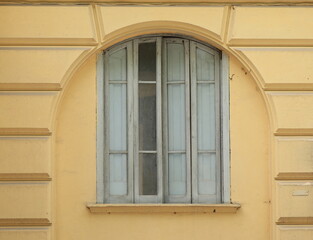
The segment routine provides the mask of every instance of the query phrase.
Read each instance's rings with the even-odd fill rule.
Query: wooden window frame
[[[225,53],[217,51],[208,45],[200,43],[188,38],[159,36],[147,37],[143,36],[114,46],[105,51],[106,54],[116,51],[124,47],[127,49],[127,73],[128,77],[127,82],[127,108],[128,124],[135,126],[133,127],[128,127],[128,147],[127,151],[128,157],[128,194],[124,196],[108,196],[108,185],[109,183],[107,178],[109,169],[105,160],[109,157],[108,148],[108,138],[105,138],[108,121],[105,117],[109,115],[104,105],[109,95],[108,88],[108,81],[104,81],[106,72],[103,70],[108,66],[105,54],[99,54],[97,62],[97,177],[97,203],[134,203],[138,204],[143,203],[205,203],[230,203],[230,154],[229,131],[229,98],[228,57]],[[216,150],[217,162],[221,164],[217,173],[221,180],[217,187],[221,198],[208,201],[207,198],[202,199],[197,196],[197,184],[195,167],[191,168],[189,163],[187,182],[187,193],[185,197],[171,197],[167,186],[168,166],[166,137],[162,137],[166,132],[167,124],[165,111],[163,110],[166,103],[166,90],[164,64],[166,64],[166,60],[161,58],[161,52],[164,57],[165,55],[167,41],[179,41],[184,42],[186,50],[189,45],[185,43],[190,41],[190,49],[199,46],[219,55],[216,59],[218,62],[216,72],[217,76],[216,99],[217,124],[219,125],[216,131]],[[158,195],[154,196],[139,196],[138,188],[133,188],[139,181],[138,160],[134,160],[139,153],[138,144],[138,122],[135,118],[138,114],[138,94],[138,47],[138,43],[155,41],[157,48],[157,77],[156,81],[157,89],[157,139],[158,189]],[[189,108],[188,104],[194,104],[195,94],[191,94],[193,99],[188,99],[189,91],[195,91],[195,75],[191,71],[190,75],[190,84],[186,84],[186,108],[192,111],[186,110],[186,118],[195,121],[194,107]],[[185,52],[186,60],[185,65],[188,66],[190,58],[190,64],[195,64],[194,52],[189,50]],[[191,141],[191,136],[187,140],[186,156],[190,156],[191,148],[196,149],[196,141]],[[191,158],[186,161],[192,161],[196,165],[194,154],[198,153],[193,151]],[[186,130],[187,134],[194,135],[194,130],[195,123],[190,131]],[[189,75],[189,68],[185,67],[186,75]],[[132,52],[137,53],[132,58]],[[193,194],[189,193],[193,188]],[[187,77],[185,81],[189,81]],[[163,42],[165,46],[162,47]]]
[[[167,136],[168,132],[167,99],[167,90],[168,84],[176,84],[176,82],[168,82],[167,75],[167,45],[170,43],[180,43],[184,45],[185,53],[184,52],[185,60],[185,78],[184,82],[185,88],[185,106],[186,110],[185,114],[186,126],[186,148],[185,152],[187,165],[186,166],[187,175],[186,178],[186,192],[185,196],[177,195],[179,196],[171,196],[169,192],[169,185],[167,184],[164,185],[164,198],[166,203],[191,203],[191,153],[191,133],[190,124],[191,120],[190,115],[190,79],[186,76],[190,76],[189,69],[190,69],[189,64],[190,55],[189,46],[189,40],[181,38],[167,38],[163,39],[164,43],[162,51],[163,55],[162,62],[162,75],[163,93],[162,97],[163,103],[163,135],[165,136],[163,139],[164,163],[164,182],[167,183],[169,182],[168,175],[169,177],[169,172],[168,165],[169,167],[168,154],[169,153],[168,146],[168,140]]]
[[[221,139],[220,120],[220,80],[220,54],[216,51],[202,44],[192,41],[190,44],[190,49],[191,73],[191,77],[190,81],[191,89],[191,121],[193,122],[191,132],[193,141],[191,142],[192,150],[192,166],[198,166],[198,152],[199,154],[197,135],[198,135],[197,116],[197,84],[202,84],[202,82],[197,80],[196,71],[197,71],[196,64],[196,49],[198,48],[207,52],[208,52],[214,56],[215,64],[214,66],[215,74],[214,78],[216,80],[212,83],[208,82],[203,84],[215,84],[215,108],[216,114],[215,121],[216,125],[215,138],[215,151],[201,151],[204,153],[215,153],[216,157],[216,165],[215,174],[217,179],[221,179],[220,174],[221,174],[220,159],[220,143]],[[216,183],[216,195],[209,195],[201,196],[198,192],[198,168],[194,167],[192,170],[192,202],[201,203],[207,202],[214,203],[221,203],[221,189],[221,181]]]
[[[134,188],[135,190],[134,202],[139,203],[158,203],[162,202],[163,194],[163,184],[162,171],[163,167],[162,154],[162,113],[162,100],[161,91],[162,93],[161,84],[161,48],[162,40],[160,36],[155,38],[141,38],[133,40],[134,44],[134,64],[134,82],[133,86],[134,90],[134,95],[133,99],[134,103],[134,118],[139,115],[138,93],[138,89],[140,81],[138,75],[138,48],[140,43],[146,43],[155,42],[156,44],[156,106],[156,124],[157,134],[156,132],[157,142],[157,148],[155,153],[157,154],[157,183],[158,195],[139,195],[139,187]],[[141,153],[146,153],[151,151],[139,150],[139,119],[135,119],[134,122],[134,156],[138,156]],[[134,185],[139,186],[139,156],[134,162]],[[144,82],[142,82],[148,84],[150,83]]]

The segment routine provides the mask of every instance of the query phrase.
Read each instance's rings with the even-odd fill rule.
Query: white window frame
[[[128,127],[128,194],[125,196],[108,196],[108,180],[107,178],[109,169],[104,159],[109,157],[108,151],[103,147],[108,144],[108,139],[104,137],[108,122],[104,116],[109,114],[104,109],[104,102],[108,97],[108,81],[104,81],[105,73],[104,69],[108,67],[103,53],[98,55],[97,64],[97,203],[187,203],[191,201],[186,197],[177,198],[169,196],[167,184],[163,182],[168,182],[167,175],[167,154],[163,154],[162,151],[167,152],[166,145],[162,136],[166,131],[166,114],[161,114],[157,114],[157,126],[158,124],[157,141],[158,183],[158,195],[154,196],[139,196],[138,188],[134,189],[133,184],[138,184],[138,160],[136,161],[133,156],[137,156],[139,151],[136,145],[138,137],[136,133],[138,128],[134,119],[134,115],[138,114],[138,98],[134,98],[137,93],[138,84],[137,86],[138,72],[132,69],[138,69],[138,54],[134,54],[134,59],[131,54],[127,54],[128,69],[127,67],[128,82],[127,87],[128,99],[131,98],[135,99],[133,103],[127,101],[128,115],[128,124],[134,125],[134,128]],[[215,155],[219,157],[220,169],[219,173],[221,181],[220,188],[221,197],[218,202],[211,201],[214,203],[230,203],[230,151],[229,128],[229,73],[228,75],[229,62],[227,54],[221,51],[217,72],[219,81],[218,88],[219,95],[216,100],[217,111],[220,115],[217,122],[220,126],[218,132],[216,141],[220,144],[220,152]],[[192,49],[196,46],[205,47],[207,51],[217,52],[208,45],[203,43],[199,44],[194,39],[177,37],[168,38],[161,40],[163,36],[151,37],[144,36],[118,44],[106,50],[105,52],[113,52],[125,47],[129,53],[132,51],[138,53],[138,43],[143,42],[155,41],[157,48],[157,87],[159,94],[157,94],[157,112],[161,113],[162,109],[161,103],[166,104],[166,100],[165,68],[166,61],[161,59],[161,52],[165,52],[166,47],[161,48],[162,41],[190,41],[190,46]],[[193,188],[192,199],[193,203],[207,202],[206,199],[202,200],[197,197],[195,184],[197,180],[187,179],[187,195],[192,196],[189,192]],[[189,109],[188,104],[194,104],[192,99],[189,99],[189,91],[195,89],[194,73],[190,72],[190,84],[191,89],[186,88],[186,108]],[[190,117],[195,122],[194,106],[191,111],[186,110],[186,119]],[[187,143],[186,155],[190,155],[191,148],[194,148],[195,141]],[[186,56],[186,67],[189,63],[189,50],[185,52]],[[187,163],[187,171],[192,172],[193,177],[197,174],[195,170],[191,170]],[[195,129],[187,129],[186,133],[192,135]],[[195,63],[194,56],[190,56],[191,64]],[[186,69],[186,76],[189,75],[188,66]],[[196,158],[191,156],[191,161]],[[186,50],[189,45],[185,44]],[[190,51],[191,55],[195,51]],[[161,77],[163,82],[161,87]],[[164,90],[160,90],[162,86]]]

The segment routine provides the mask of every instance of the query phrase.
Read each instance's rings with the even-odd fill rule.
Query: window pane
[[[199,194],[215,194],[216,192],[216,172],[215,174],[216,168],[216,158],[214,153],[206,153],[204,154],[198,154],[198,184]]]
[[[139,77],[138,81],[156,81],[156,44],[157,43],[154,42],[150,43],[143,43],[139,44]]]
[[[186,161],[186,155],[184,154],[169,154],[169,194],[172,195],[184,195],[186,194],[187,182]]]
[[[168,68],[167,72],[168,76],[168,81],[180,81],[185,80],[185,61],[184,57],[185,57],[183,44],[177,44],[169,43],[167,46],[167,52],[168,50],[167,56],[167,60]]]
[[[120,81],[124,80],[124,82],[127,78],[126,56],[126,49],[124,48],[110,55],[109,60],[109,80],[114,81]]]
[[[176,150],[186,150],[185,141],[186,136],[185,123],[186,119],[185,114],[186,111],[185,106],[185,88],[184,84],[175,84],[171,85],[168,85],[168,143],[168,147],[169,151]]]
[[[109,128],[110,136],[109,140],[110,144],[110,150],[127,150],[127,119],[126,114],[127,116],[126,88],[126,84],[110,84],[109,87],[110,92],[109,107]]]
[[[156,150],[156,84],[139,84],[139,150]]]
[[[126,195],[127,193],[127,155],[125,154],[110,154],[110,195]]]
[[[197,84],[197,118],[198,132],[197,130],[198,138],[198,150],[215,150],[215,130],[216,132],[215,125],[215,91],[214,84]]]
[[[204,81],[213,81],[214,79],[215,72],[214,69],[214,55],[213,55],[198,48],[197,49],[197,80]]]
[[[157,163],[156,154],[139,154],[139,194],[142,195],[157,195]]]

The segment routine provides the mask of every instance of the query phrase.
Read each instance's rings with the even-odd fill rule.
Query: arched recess
[[[227,35],[226,33],[219,35],[209,30],[192,24],[173,21],[151,21],[140,23],[121,28],[104,36],[98,45],[80,56],[79,58],[74,61],[62,79],[61,84],[63,90],[55,103],[54,112],[52,119],[52,129],[54,129],[54,124],[58,114],[58,110],[63,98],[66,93],[67,86],[73,76],[80,68],[86,62],[91,58],[107,48],[113,45],[131,38],[137,37],[143,35],[171,34],[184,36],[198,40],[210,45],[211,45],[224,52],[231,57],[233,57],[242,64],[245,72],[251,75],[257,86],[262,94],[263,99],[268,111],[268,116],[271,126],[273,126],[274,116],[273,118],[271,104],[263,91],[264,85],[264,81],[260,73],[250,60],[244,55],[228,46],[227,41]]]
[[[225,215],[218,218],[197,219],[198,224],[195,229],[186,232],[187,238],[200,239],[201,232],[214,237],[223,235],[222,229],[227,228],[234,238],[252,238],[257,235],[262,239],[269,239],[270,205],[265,203],[271,198],[269,160],[271,113],[267,99],[262,89],[262,79],[253,65],[235,51],[228,47],[224,40],[225,36],[221,37],[211,31],[190,24],[178,22],[146,22],[123,28],[109,34],[103,38],[103,42],[75,62],[68,71],[62,82],[63,90],[56,104],[53,121],[53,176],[52,206],[53,212],[53,226],[55,239],[100,239],[99,236],[105,235],[114,239],[121,239],[127,237],[118,231],[120,226],[128,225],[124,231],[130,233],[136,224],[141,226],[147,221],[156,221],[148,216],[132,216],[132,223],[126,217],[110,219],[101,216],[93,217],[83,205],[87,202],[95,202],[96,196],[96,100],[96,55],[105,49],[117,43],[133,37],[150,34],[173,34],[190,37],[211,45],[227,53],[230,57],[231,110],[231,128],[232,168],[231,173],[232,197],[233,201],[252,203],[245,206],[244,214],[239,211],[236,215],[237,225],[229,221],[229,216]],[[168,223],[178,231],[185,231],[180,227],[196,216],[188,216],[172,222],[172,219],[163,219],[163,223],[159,225],[159,233],[149,239],[164,239]],[[152,230],[148,226],[140,236],[147,234]],[[199,238],[194,236],[195,232],[199,232]],[[133,232],[134,239],[140,237]],[[242,169],[247,169],[247,172],[242,173]],[[257,194],[250,194],[258,189]],[[100,227],[104,225],[108,227],[105,229]],[[254,229],[247,232],[246,229]],[[221,239],[227,239],[226,235]],[[208,225],[213,227],[208,229]],[[91,233],[92,229],[96,230]],[[87,96],[86,100],[83,96]]]

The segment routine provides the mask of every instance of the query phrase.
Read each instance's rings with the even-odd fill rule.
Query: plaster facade
[[[0,5],[0,107],[1,111],[0,124],[0,239],[8,240],[27,239],[37,240],[122,239],[234,239],[277,240],[312,239],[313,229],[310,218],[313,214],[312,199],[313,184],[312,161],[313,123],[312,119],[313,63],[313,35],[312,31],[313,13],[311,6],[252,6],[248,4],[232,5],[226,2],[217,5],[209,2],[200,6],[191,2],[173,6],[137,3],[130,6],[91,2],[83,4],[57,4],[56,0],[52,5],[17,4]],[[149,34],[172,34],[190,37],[208,43],[229,55],[231,170],[231,201],[242,206],[234,213],[186,213],[162,212],[162,206],[155,206],[153,212],[146,211],[103,214],[90,212],[86,205],[96,202],[96,122],[97,116],[96,69],[97,55],[114,44],[132,37]]]

